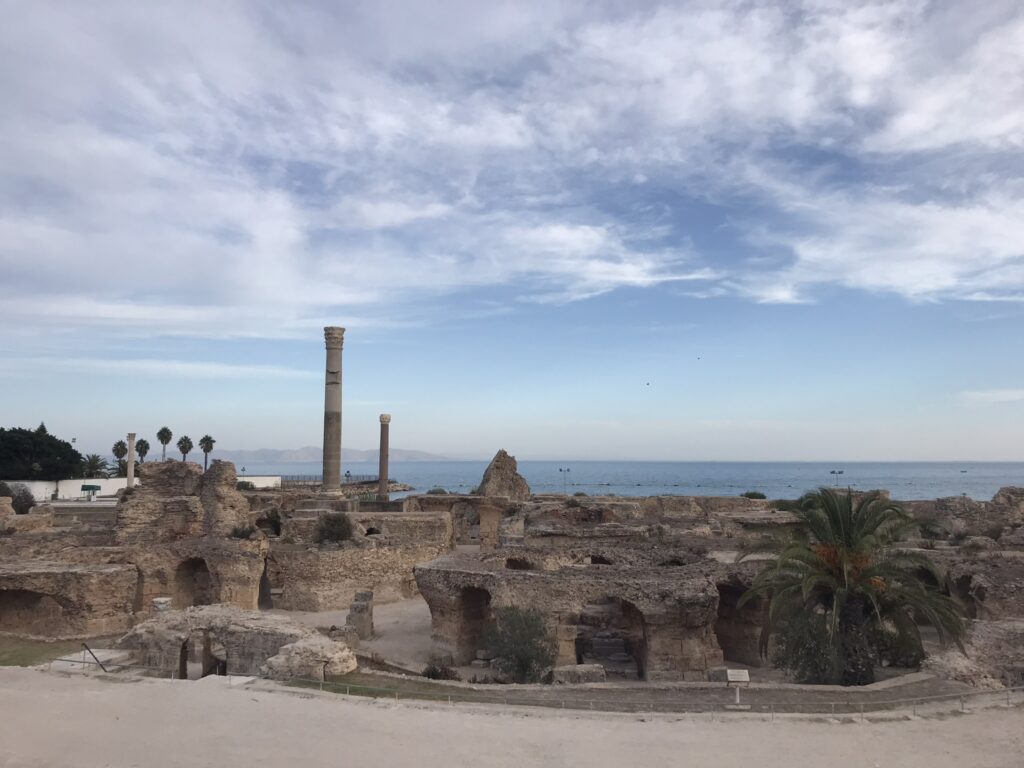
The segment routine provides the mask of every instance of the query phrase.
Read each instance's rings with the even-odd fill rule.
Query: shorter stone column
[[[136,433],[132,432],[127,434],[127,443],[128,447],[127,462],[127,488],[131,489],[134,485],[135,473],[136,437]]]
[[[379,468],[378,501],[385,502],[389,501],[388,457],[389,451],[389,426],[391,419],[391,414],[380,414]]]
[[[373,633],[373,592],[369,590],[360,590],[355,593],[354,599],[350,607],[350,611],[346,619],[346,624],[353,627],[358,637],[364,640],[372,639]]]

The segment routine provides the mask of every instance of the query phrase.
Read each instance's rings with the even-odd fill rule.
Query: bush
[[[495,608],[495,622],[487,633],[487,646],[495,656],[491,666],[508,675],[517,683],[538,682],[546,669],[552,666],[556,657],[556,648],[553,640],[549,635],[543,615],[538,610],[515,607]]]
[[[13,492],[9,486],[4,482],[0,480],[0,497],[13,497]]]
[[[450,493],[446,489],[439,487],[435,487],[428,490],[427,493],[429,495],[447,495]]]
[[[241,491],[251,491],[255,490],[254,482],[243,480],[236,483],[236,490]]]
[[[573,494],[574,497],[586,497],[588,494],[582,491],[578,491]]]
[[[229,536],[240,539],[248,539],[257,529],[251,525],[245,525],[243,526],[236,526],[231,531]]]
[[[571,497],[566,500],[565,505],[566,507],[575,508],[580,508],[582,505],[578,498]]]
[[[452,680],[459,681],[461,678],[457,671],[445,665],[439,665],[431,664],[424,668],[422,675],[426,678],[434,680]]]
[[[780,511],[795,512],[801,510],[801,500],[797,499],[777,499],[770,502],[770,508]]]
[[[745,498],[762,500],[767,498],[765,494],[761,492],[755,491],[748,491],[739,495]]]
[[[996,541],[1000,539],[1003,533],[1004,527],[1001,525],[992,525],[985,530],[984,535]]]
[[[22,484],[15,484],[9,487],[12,492],[12,505],[16,514],[21,515],[28,514],[31,509],[36,503],[35,499],[28,487]]]
[[[352,524],[347,514],[340,513],[328,513],[321,516],[318,522],[315,537],[316,543],[335,542],[343,542],[351,539],[353,531]]]
[[[789,671],[798,683],[838,683],[842,673],[841,663],[842,655],[832,648],[824,614],[810,611],[796,614],[790,621],[779,637],[779,641],[772,654],[771,661],[775,667]]]

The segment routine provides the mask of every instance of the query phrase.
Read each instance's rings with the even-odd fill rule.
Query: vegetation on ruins
[[[245,480],[236,482],[236,490],[243,491],[250,491],[255,490],[255,486],[253,482]]]
[[[49,434],[43,423],[35,430],[20,428],[0,429],[0,476],[14,479],[55,481],[79,476],[82,457],[71,444]]]
[[[166,460],[166,448],[174,436],[172,432],[167,426],[163,426],[158,430],[157,435],[158,442],[160,442],[162,446],[162,460]]]
[[[761,492],[757,491],[747,491],[739,495],[742,497],[750,499],[762,500],[767,498],[765,494]]]
[[[316,543],[344,542],[351,539],[353,531],[351,520],[345,513],[326,513],[319,518],[315,535]]]
[[[109,462],[104,458],[98,454],[88,454],[82,459],[81,466],[81,473],[83,478],[108,478],[111,470]]]
[[[549,634],[543,614],[535,609],[515,607],[502,607],[494,609],[494,622],[488,629],[486,641],[488,649],[493,653],[492,667],[508,675],[517,683],[538,682],[546,670],[553,665],[556,657],[556,647],[553,639]]]
[[[188,453],[192,450],[194,446],[191,438],[186,435],[179,438],[176,444],[179,451],[182,455],[182,461],[186,461]]]
[[[139,458],[139,462],[143,463],[150,449],[150,445],[146,439],[142,438],[142,439],[137,440],[135,448],[137,454]]]
[[[446,489],[439,487],[435,487],[430,489],[426,493],[429,495],[447,495],[450,493]]]
[[[430,664],[423,669],[422,676],[428,679],[437,680],[461,680],[461,677],[456,670],[446,665],[440,664]]]
[[[199,441],[198,444],[204,455],[204,471],[208,465],[208,457],[214,447],[216,440],[206,433]]]
[[[791,671],[799,681],[859,685],[873,682],[875,666],[881,663],[915,663],[925,656],[918,624],[926,622],[935,628],[943,644],[948,638],[960,645],[965,630],[960,605],[933,585],[944,580],[927,555],[894,546],[901,536],[920,524],[898,505],[876,491],[854,498],[853,493],[824,487],[803,497],[794,513],[804,525],[790,541],[750,546],[740,557],[767,550],[774,555],[740,600],[740,606],[753,599],[765,598],[768,603],[760,644],[762,656],[767,656],[772,633],[780,635],[772,662]]]

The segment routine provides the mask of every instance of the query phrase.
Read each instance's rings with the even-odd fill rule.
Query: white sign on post
[[[727,677],[727,683],[750,683],[749,671],[744,669],[726,669]]]

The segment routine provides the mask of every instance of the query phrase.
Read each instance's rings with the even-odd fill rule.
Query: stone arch
[[[377,535],[381,534],[381,530],[376,527],[368,527],[365,531],[365,535],[368,536],[373,535]]]
[[[211,604],[216,602],[215,588],[213,576],[206,561],[202,558],[194,557],[181,562],[175,570],[173,606],[180,609],[194,606]]]
[[[648,644],[648,628],[642,612],[633,602],[616,597],[606,596],[587,603],[580,612],[576,641],[576,662],[601,664],[609,677],[646,679]]]
[[[761,667],[764,663],[760,653],[760,636],[762,628],[765,605],[761,598],[754,599],[740,607],[738,602],[746,590],[744,585],[734,581],[717,584],[718,596],[718,606],[714,629],[715,635],[723,654],[724,661],[738,663],[753,667]]]
[[[589,556],[589,563],[593,565],[613,565],[612,561],[606,557],[602,555],[597,554],[593,554]]]
[[[467,586],[462,588],[459,598],[460,629],[458,641],[460,661],[467,662],[475,658],[476,651],[484,648],[487,632],[493,621],[491,602],[492,597],[488,590],[476,587]]]
[[[23,589],[0,589],[0,632],[27,635],[51,636],[62,634],[66,628],[65,607],[61,599],[49,594]]]

